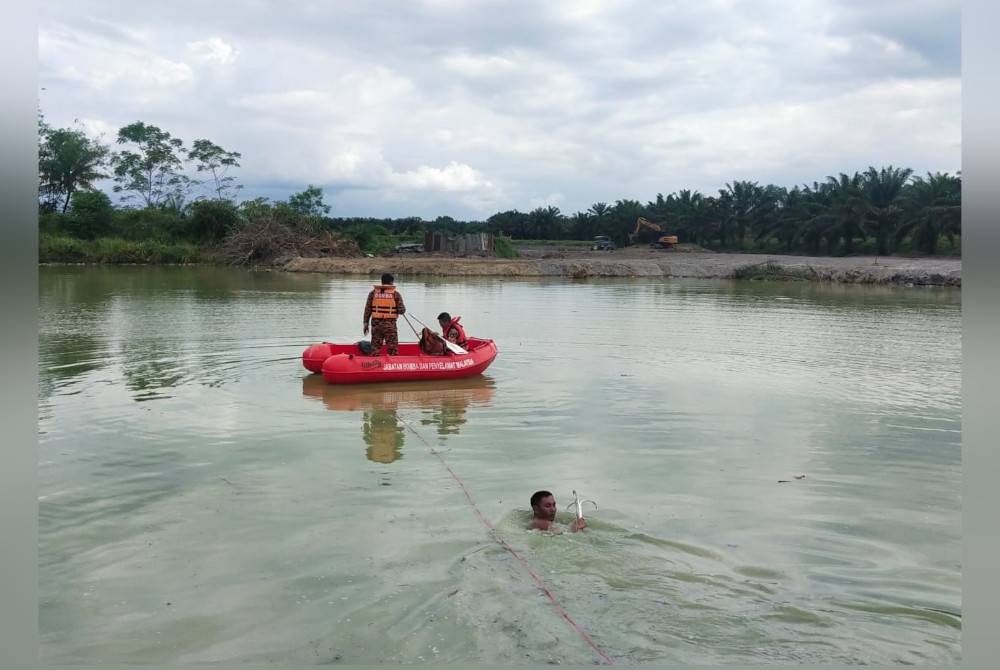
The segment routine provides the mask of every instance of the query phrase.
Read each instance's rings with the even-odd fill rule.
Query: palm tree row
[[[961,231],[961,178],[944,173],[929,173],[924,177],[914,176],[911,169],[888,166],[878,170],[872,167],[862,173],[831,175],[825,182],[788,188],[748,181],[733,181],[713,196],[686,189],[644,204],[634,200],[618,200],[612,205],[600,202],[567,218],[555,207],[540,208],[528,213],[513,211],[497,213],[488,219],[489,228],[523,239],[588,239],[596,235],[607,235],[620,245],[627,243],[639,215],[656,222],[667,232],[684,241],[710,248],[734,250],[776,248],[789,252],[852,254],[861,243],[872,240],[879,255],[894,253],[907,238],[914,249],[933,255],[942,236],[954,244]]]

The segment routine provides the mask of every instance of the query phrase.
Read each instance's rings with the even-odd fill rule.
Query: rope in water
[[[460,487],[468,502],[479,519],[490,532],[492,538],[519,561],[522,566],[542,592],[550,601],[558,612],[576,631],[605,663],[609,665],[615,665],[614,661],[602,650],[587,633],[569,614],[557,599],[539,575],[533,570],[528,562],[511,546],[504,539],[477,506],[465,484],[445,460],[438,450],[434,449],[412,425],[403,417],[399,416],[404,425],[423,443],[445,468],[453,479]]]

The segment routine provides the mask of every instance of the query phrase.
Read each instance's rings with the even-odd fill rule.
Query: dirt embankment
[[[760,254],[735,254],[632,248],[610,252],[599,252],[555,248],[547,249],[531,248],[522,250],[522,258],[511,259],[413,254],[398,255],[388,258],[292,258],[280,266],[286,271],[375,276],[387,271],[399,276],[436,276],[575,277],[636,277],[747,278],[925,286],[961,286],[961,259],[949,258],[849,257],[815,257]]]

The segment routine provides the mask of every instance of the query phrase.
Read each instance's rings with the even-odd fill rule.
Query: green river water
[[[955,663],[961,659],[961,304],[958,290],[692,280],[396,279],[411,314],[430,324],[442,309],[460,315],[470,334],[495,339],[500,355],[483,377],[457,382],[332,387],[301,368],[301,350],[316,341],[359,341],[363,305],[371,280],[205,268],[44,268],[40,271],[38,496],[40,661],[47,663],[122,664],[234,661],[257,663],[596,663],[602,653],[617,663]],[[600,505],[583,533],[550,535],[525,530],[531,492],[549,488],[564,511],[574,489]],[[543,580],[558,608],[533,579],[529,569]],[[401,321],[401,339],[415,339]]]

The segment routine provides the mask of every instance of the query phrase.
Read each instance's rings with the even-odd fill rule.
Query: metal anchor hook
[[[582,507],[583,503],[590,503],[594,506],[594,510],[598,511],[598,506],[595,501],[587,499],[581,500],[576,490],[572,490],[574,500],[567,507],[567,509],[576,508],[576,515],[579,520],[584,518]]]

